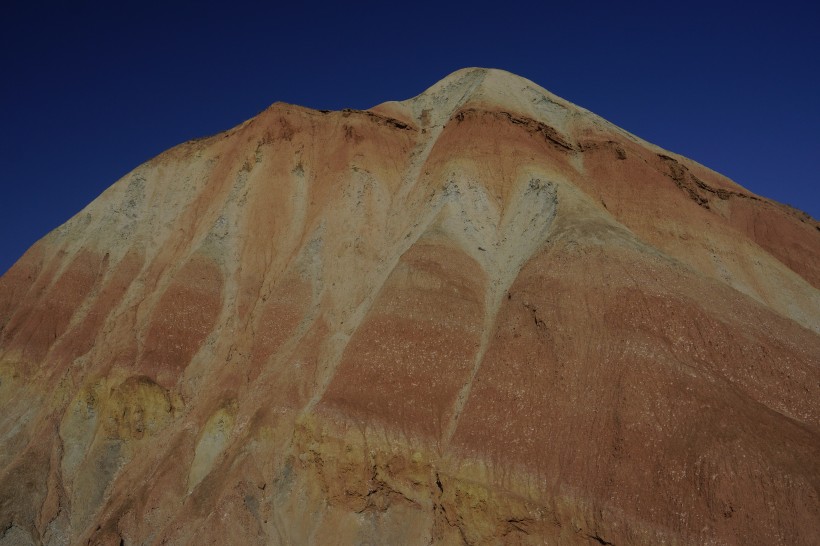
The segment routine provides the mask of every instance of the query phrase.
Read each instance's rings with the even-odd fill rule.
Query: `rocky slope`
[[[820,226],[807,215],[760,197],[694,162],[649,144],[522,78],[497,70],[465,69],[449,76],[418,97],[361,111],[322,112],[279,103],[224,134],[180,145],[132,171],[64,225],[33,246],[0,281],[0,544],[812,544],[820,534]]]

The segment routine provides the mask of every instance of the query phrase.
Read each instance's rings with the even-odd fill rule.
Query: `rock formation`
[[[496,70],[466,69],[452,74],[416,98],[359,111],[325,112],[279,103],[225,133],[179,145],[134,170],[28,251],[0,281],[0,544],[817,544],[820,524],[820,224],[807,215],[759,196],[691,160],[660,149],[514,75]]]

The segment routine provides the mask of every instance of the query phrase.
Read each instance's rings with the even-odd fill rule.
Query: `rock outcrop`
[[[497,70],[465,69],[452,74],[416,98],[359,111],[324,112],[278,103],[226,133],[180,145],[137,168],[28,251],[0,281],[0,544],[813,544],[820,533],[820,226],[805,214],[752,193],[693,161],[658,148],[514,75]]]

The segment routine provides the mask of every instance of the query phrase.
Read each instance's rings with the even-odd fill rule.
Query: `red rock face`
[[[435,442],[442,436],[450,419],[461,387],[468,381],[480,347],[483,321],[483,296],[486,289],[486,278],[477,262],[458,250],[433,241],[420,241],[403,254],[382,288],[373,305],[350,341],[321,404],[365,424],[372,423]]]
[[[220,310],[223,281],[220,269],[208,258],[194,256],[174,276],[152,313],[143,347],[143,356],[137,366],[140,373],[160,379],[170,386],[179,379],[196,352],[214,328]]]
[[[820,531],[820,224],[802,213],[756,195],[700,165],[643,141],[521,78],[497,70],[469,69],[454,73],[416,98],[363,111],[319,112],[279,103],[227,133],[178,146],[132,171],[71,220],[31,248],[0,281],[0,544],[258,543],[263,544],[814,544]]]

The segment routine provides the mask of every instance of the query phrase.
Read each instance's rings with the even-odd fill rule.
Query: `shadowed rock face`
[[[804,214],[756,195],[700,165],[651,145],[525,80],[499,70],[468,69],[456,72],[415,98],[362,111],[320,112],[280,103],[224,134],[180,145],[139,167],[33,247],[0,281],[0,544],[679,544],[813,544],[820,533],[820,224]]]

